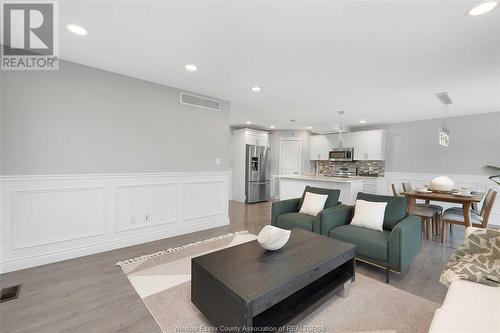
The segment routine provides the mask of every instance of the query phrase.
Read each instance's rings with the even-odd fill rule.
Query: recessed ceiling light
[[[247,126],[248,125],[252,124],[252,122],[250,121],[246,121]]]
[[[276,127],[274,125],[270,125],[270,128],[273,129]]]
[[[360,120],[361,125],[362,124],[365,124],[367,122],[364,120]]]
[[[261,91],[262,90],[261,87],[257,86],[255,86],[251,88],[252,91],[257,92]]]
[[[192,72],[197,71],[198,67],[196,65],[192,64],[186,64],[185,67],[186,70]]]
[[[486,1],[488,2],[483,2],[477,5],[471,9],[468,13],[471,16],[476,16],[484,14],[492,10],[498,5],[497,1]]]
[[[87,35],[87,30],[84,28],[78,25],[74,24],[67,24],[67,29],[71,32],[78,35]]]

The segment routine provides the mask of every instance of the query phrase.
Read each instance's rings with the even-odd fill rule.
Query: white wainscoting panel
[[[176,222],[177,187],[177,183],[159,183],[157,184],[147,184],[121,185],[117,186],[116,203],[116,209],[117,223],[116,228],[117,232],[151,226]]]
[[[386,172],[384,180],[385,186],[382,194],[388,194],[392,195],[391,184],[396,184],[400,187],[403,182],[410,182],[413,187],[421,186],[429,183],[435,177],[440,176],[443,174],[420,173],[398,172]],[[465,187],[472,188],[473,190],[486,193],[490,189],[500,192],[500,186],[489,180],[487,176],[483,175],[472,175],[450,174],[448,177],[454,181],[457,187]],[[489,223],[495,225],[500,225],[500,193],[497,196],[497,197],[490,216]],[[456,205],[445,203],[437,203],[446,208],[458,205]],[[480,203],[480,208],[483,203]]]
[[[11,216],[12,226],[12,249],[19,249],[53,243],[106,234],[106,189],[102,187],[82,187],[80,188],[61,188],[37,190],[21,190],[12,192],[12,212]]]
[[[229,224],[228,210],[230,171],[217,172],[187,172],[144,174],[51,175],[45,176],[0,176],[1,195],[0,248],[0,273],[16,270],[156,240]]]
[[[227,195],[227,190],[225,182],[215,181],[208,182],[206,181],[201,181],[199,182],[185,182],[183,192],[184,197],[183,201],[184,205],[184,213],[183,220],[190,220],[202,218],[205,216],[211,216],[223,214],[228,205],[221,199]]]

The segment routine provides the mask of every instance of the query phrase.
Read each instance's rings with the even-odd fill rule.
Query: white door
[[[294,139],[282,139],[280,147],[280,174],[285,175],[296,174],[300,174],[301,170],[301,144],[300,140]]]

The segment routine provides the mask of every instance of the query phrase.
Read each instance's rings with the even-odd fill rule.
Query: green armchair
[[[354,213],[354,206],[342,205],[326,212],[320,227],[320,234],[351,243],[356,245],[356,259],[386,269],[386,282],[389,282],[390,271],[400,272],[408,267],[413,259],[418,255],[421,250],[422,239],[421,222],[417,216],[407,215],[407,198],[358,193],[357,199],[376,202],[387,202],[382,232],[356,226],[349,225]]]
[[[328,189],[306,186],[306,187],[301,198],[297,198],[279,201],[272,204],[271,226],[272,225],[285,229],[299,228],[313,232],[320,233],[321,225],[330,211],[341,204],[338,200],[340,195],[340,190],[332,189]],[[307,215],[299,213],[306,192],[309,192],[317,194],[324,194],[329,195],[325,204],[325,209],[316,216]]]

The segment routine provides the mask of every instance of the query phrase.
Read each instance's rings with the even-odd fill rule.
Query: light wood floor
[[[231,202],[230,209],[231,224],[227,226],[102,253],[0,275],[0,282],[3,287],[22,283],[21,295],[19,299],[0,304],[0,332],[136,332],[161,332],[156,323],[120,269],[114,265],[119,260],[131,258],[238,230],[247,230],[253,233],[258,233],[262,227],[270,222],[270,203],[247,205]],[[424,241],[424,248],[406,275],[391,274],[391,285],[436,302],[441,303],[447,290],[438,281],[441,270],[453,250],[463,240],[463,228],[456,227],[447,244],[443,245],[436,240]],[[358,264],[357,272],[367,275],[384,283],[384,271],[365,264]]]

